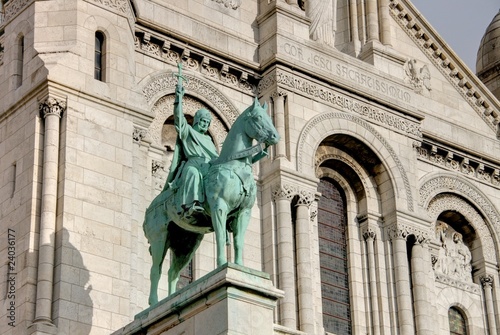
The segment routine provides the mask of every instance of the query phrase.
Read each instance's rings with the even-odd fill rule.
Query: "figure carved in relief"
[[[311,19],[310,32],[310,39],[321,42],[332,47],[334,47],[336,24],[336,4],[337,0],[307,0],[305,3],[305,11],[307,16]]]
[[[462,235],[452,229],[445,223],[441,221],[438,221],[436,227],[436,238],[440,245],[437,262],[435,270],[450,277],[463,281],[470,282],[472,281],[471,273],[472,269],[471,263],[472,259],[471,253],[468,246],[464,244]]]
[[[422,94],[431,90],[431,85],[430,80],[431,78],[429,69],[426,64],[418,69],[416,63],[418,62],[414,59],[408,59],[404,65],[404,69],[406,77],[405,76],[405,81],[412,86],[415,92]]]

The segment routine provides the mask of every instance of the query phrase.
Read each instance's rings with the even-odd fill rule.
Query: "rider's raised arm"
[[[176,85],[176,88],[173,115],[174,113],[174,124],[177,131],[181,139],[181,140],[185,139],[188,133],[188,124],[183,112],[182,102],[184,94],[184,89],[182,86]]]

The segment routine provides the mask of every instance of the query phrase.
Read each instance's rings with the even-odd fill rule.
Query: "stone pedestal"
[[[252,334],[273,335],[273,312],[277,299],[283,296],[283,292],[273,286],[268,274],[233,264],[228,263],[203,277],[155,305],[136,315],[135,320],[123,328],[113,333],[113,335],[152,334],[170,335],[187,334],[201,335],[244,334]]]

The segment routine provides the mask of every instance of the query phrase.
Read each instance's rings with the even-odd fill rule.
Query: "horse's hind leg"
[[[151,243],[150,247],[150,251],[152,256],[152,264],[150,272],[150,279],[151,287],[150,285],[149,305],[155,305],[158,301],[158,285],[160,277],[161,277],[163,261],[168,248],[167,243],[167,237],[165,233],[165,239],[161,238]]]
[[[173,294],[176,290],[177,285],[182,269],[189,263],[202,240],[204,235],[185,231],[174,225],[176,227],[170,231],[171,236],[175,236],[175,241],[172,241],[171,249],[171,264],[168,272],[169,290],[169,295]],[[174,230],[176,234],[172,234]]]

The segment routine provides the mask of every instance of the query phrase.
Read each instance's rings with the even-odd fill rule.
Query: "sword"
[[[183,86],[182,83],[184,81],[188,82],[187,78],[182,75],[182,62],[179,62],[177,65],[178,69],[178,73],[173,73],[173,76],[176,77],[177,77],[177,86],[181,87]]]

